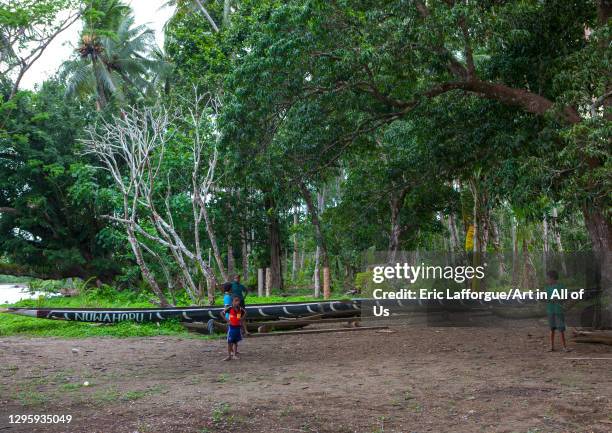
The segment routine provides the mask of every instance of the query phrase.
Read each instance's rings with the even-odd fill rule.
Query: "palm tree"
[[[96,94],[96,108],[100,110],[105,107],[113,96],[123,100],[127,95],[132,99],[140,95],[144,96],[149,84],[146,77],[157,67],[158,61],[150,54],[156,50],[153,31],[144,25],[134,26],[134,19],[129,9],[118,0],[103,0],[98,2],[105,10],[93,20],[86,22],[78,49],[79,58],[65,63],[63,70],[67,81],[67,94]]]

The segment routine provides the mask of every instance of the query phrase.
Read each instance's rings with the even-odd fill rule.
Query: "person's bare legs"
[[[232,358],[232,349],[233,343],[229,343],[228,341],[228,355],[225,359],[224,357],[224,361],[230,361]]]
[[[239,356],[238,347],[238,343],[233,343],[234,349],[234,358],[236,359],[240,359]]]
[[[566,344],[565,333],[564,331],[560,331],[561,341],[562,341],[563,349],[565,352],[569,352],[571,350],[569,349],[568,349]]]
[[[550,332],[550,347],[549,351],[552,352],[554,352],[554,337],[555,331],[553,328]]]

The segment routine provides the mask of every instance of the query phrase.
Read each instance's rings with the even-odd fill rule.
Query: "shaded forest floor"
[[[0,338],[0,432],[140,432],[340,432],[510,432],[523,433],[566,432],[609,432],[612,428],[612,348],[599,345],[573,345],[572,353],[546,353],[546,324],[530,320],[517,328],[462,328],[396,327],[393,333],[371,331],[247,339],[242,346],[242,360],[222,363],[225,352],[224,340],[185,339],[173,336],[142,338],[34,339],[11,337]],[[9,425],[8,414],[43,414],[72,414],[71,425]]]

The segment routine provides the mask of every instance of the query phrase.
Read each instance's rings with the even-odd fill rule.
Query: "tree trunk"
[[[215,278],[212,278],[207,276],[206,278],[207,290],[207,297],[208,305],[213,306],[215,302],[215,294],[217,283]]]
[[[389,202],[391,214],[390,221],[390,230],[387,260],[388,263],[394,263],[396,260],[397,253],[399,246],[399,242],[402,231],[400,220],[400,215],[406,195],[409,189],[408,187],[404,187],[395,194],[393,192]]]
[[[204,217],[206,230],[212,247],[214,257],[220,272],[221,276],[224,281],[229,281],[229,277],[225,270],[222,257],[220,253],[213,228],[212,223],[209,218],[207,209],[206,209],[205,205],[202,205],[202,212]]]
[[[548,270],[548,255],[549,251],[548,234],[548,222],[545,214],[542,221],[542,232],[543,246],[542,250],[543,270],[544,275],[546,275]]]
[[[601,298],[603,301],[600,310],[598,326],[604,328],[608,328],[612,327],[612,225],[610,219],[598,208],[584,206],[583,213],[586,227],[590,237],[595,255],[599,264]]]
[[[314,297],[316,298],[320,297],[321,292],[320,271],[321,248],[317,245],[315,253],[315,262],[313,278],[314,288]]]
[[[478,180],[476,179],[472,179],[469,184],[473,199],[473,225],[474,229],[473,240],[473,256],[472,265],[475,267],[481,266],[484,261],[484,251],[483,247],[484,239],[484,235],[486,227],[483,220],[482,214],[484,205],[483,200],[483,195],[479,189]],[[481,279],[474,278],[471,282],[471,289],[478,292],[481,288]]]
[[[518,287],[519,277],[519,267],[518,248],[518,244],[517,223],[516,219],[513,215],[511,218],[512,244],[512,287]]]
[[[132,227],[128,223],[127,228],[128,239],[135,257],[137,263],[141,270],[143,277],[148,284],[159,299],[161,307],[167,307],[171,306],[159,286],[148,266],[144,260],[141,250]]]
[[[97,72],[95,74],[96,90],[96,110],[101,111],[107,104],[107,99],[105,93],[104,86],[102,83],[102,79]],[[98,61],[95,56],[92,59],[92,63],[94,63],[94,71],[97,69],[96,64]]]
[[[298,250],[298,244],[297,227],[299,222],[298,213],[298,208],[296,205],[294,208],[293,223],[294,229],[293,240],[293,244],[292,265],[291,278],[292,282],[295,282],[297,274],[298,258],[299,253]]]
[[[263,297],[264,293],[265,283],[265,272],[263,268],[258,268],[257,271],[257,275],[258,293],[258,297]]]
[[[392,197],[389,204],[390,204],[391,215],[390,218],[390,228],[388,248],[387,259],[387,263],[391,264],[395,262],[398,248],[401,229],[399,220],[400,208],[400,203],[398,199],[394,197]]]
[[[225,27],[229,26],[230,22],[231,4],[231,0],[224,0],[223,17],[223,27]]]
[[[268,266],[265,270],[265,294],[267,297],[271,296],[272,282],[272,274],[271,270]]]
[[[249,270],[249,263],[248,258],[249,260],[248,241],[246,236],[246,230],[241,226],[241,240],[242,262],[242,277],[243,281],[248,280]]]
[[[567,275],[567,268],[562,241],[558,224],[558,216],[557,209],[553,208],[553,221],[552,227],[553,235],[555,242],[560,261],[562,273],[563,275]],[[585,217],[585,224],[586,222],[586,215]]]
[[[522,258],[521,275],[520,288],[524,290],[534,290],[536,287],[536,281],[535,268],[531,259],[529,251],[529,243],[530,243],[526,237],[523,237],[522,242]]]
[[[299,266],[299,271],[302,272],[305,262],[305,258],[306,252],[305,254],[306,247],[305,249],[306,240],[304,239],[302,243],[302,247],[300,255]]]
[[[285,269],[285,273],[289,266],[288,249],[285,248],[284,251],[284,259],[283,264],[284,264],[283,268]],[[286,278],[286,276],[283,277]]]
[[[324,267],[323,270],[323,293],[324,299],[329,299],[331,296],[331,278],[330,267]]]
[[[231,242],[231,238],[232,237],[228,236],[227,242],[227,273],[230,279],[232,279],[235,272],[235,262],[233,254],[233,248]]]
[[[314,205],[311,192],[303,182],[299,182],[299,186],[303,197],[306,203],[309,214],[311,218],[311,222],[315,230],[315,234],[320,256],[320,261],[323,267],[323,272],[329,272],[329,260],[325,241],[319,219],[319,212],[321,212],[324,206],[325,200],[325,196],[324,191],[317,194],[317,207]],[[328,299],[330,294],[330,287],[325,285],[326,282],[324,278],[323,294],[325,299]]]
[[[448,221],[450,249],[451,263],[455,263],[455,254],[461,250],[460,245],[458,232],[455,220],[455,216],[452,212],[448,217]]]
[[[282,262],[281,253],[280,225],[279,223],[274,201],[269,196],[266,200],[266,204],[268,219],[268,237],[270,253],[270,264],[271,278],[270,283],[272,288],[283,290]]]
[[[501,277],[506,274],[505,258],[501,242],[501,238],[499,229],[499,225],[493,220],[491,221],[492,237],[492,242],[497,256],[498,264],[498,272]]]

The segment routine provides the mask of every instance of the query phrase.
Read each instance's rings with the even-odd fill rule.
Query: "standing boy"
[[[565,324],[565,320],[564,309],[560,299],[558,298],[564,286],[558,282],[558,273],[554,270],[547,271],[547,284],[546,288],[547,296],[547,313],[550,330],[550,351],[554,352],[554,342],[555,330],[559,331],[564,351],[569,351],[566,345],[565,334],[566,325]]]
[[[238,296],[234,296],[232,300],[232,305],[224,309],[221,316],[226,319],[228,326],[227,338],[228,346],[228,355],[224,360],[229,362],[232,358],[239,359],[238,352],[238,342],[242,340],[242,335],[241,331],[243,322],[246,316],[246,310],[240,306],[240,299]]]
[[[232,296],[237,296],[240,300],[240,305],[243,309],[245,306],[245,298],[247,294],[247,290],[244,285],[240,284],[240,274],[235,274],[233,278],[231,285]],[[244,336],[248,335],[248,333],[246,325],[246,321],[243,321],[243,327],[242,331]]]

